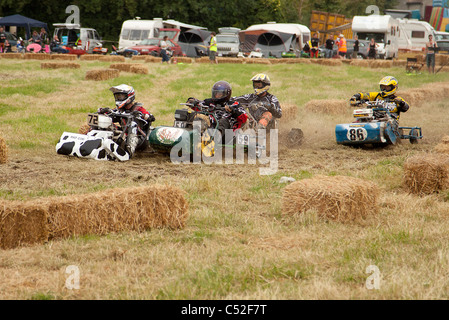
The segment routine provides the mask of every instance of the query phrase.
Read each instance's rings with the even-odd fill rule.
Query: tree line
[[[20,14],[47,23],[50,31],[53,31],[53,23],[64,23],[70,14],[65,12],[68,5],[77,5],[80,10],[80,22],[82,26],[96,29],[104,40],[117,41],[119,36],[123,21],[139,16],[143,19],[161,18],[165,20],[170,19],[207,28],[211,31],[217,31],[219,27],[235,27],[245,29],[251,25],[275,21],[279,23],[298,23],[309,26],[311,11],[315,10],[342,14],[348,17],[356,15],[365,15],[366,8],[370,5],[378,6],[382,15],[384,9],[390,9],[396,4],[397,0],[390,1],[382,0],[363,0],[359,1],[347,0],[173,0],[169,1],[143,0],[2,0],[0,4],[0,17],[16,14]]]

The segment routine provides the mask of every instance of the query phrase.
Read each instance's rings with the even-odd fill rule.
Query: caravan
[[[356,34],[359,40],[363,40],[370,41],[373,37],[378,45],[377,52],[379,58],[386,59],[391,59],[397,57],[399,46],[399,23],[397,19],[395,19],[389,15],[371,15],[369,16],[354,16],[352,23],[352,30],[355,36]]]
[[[433,27],[429,23],[424,21],[420,21],[416,19],[398,19],[399,23],[400,36],[399,41],[399,50],[416,51],[423,51],[425,48],[428,41],[428,35],[436,35]]]
[[[162,18],[156,18],[153,20],[141,20],[139,18],[132,20],[127,20],[123,22],[119,40],[119,49],[121,49],[137,45],[139,43],[143,40],[150,38],[155,38],[159,37],[159,32],[162,27],[163,29],[163,23]]]

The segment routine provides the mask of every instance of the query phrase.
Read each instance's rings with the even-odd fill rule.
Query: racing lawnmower
[[[354,122],[345,124],[338,124],[335,129],[336,139],[338,144],[354,146],[366,145],[370,144],[374,146],[380,146],[395,145],[401,139],[408,139],[413,144],[418,143],[419,139],[423,139],[421,127],[399,127],[395,114],[391,113],[390,110],[394,110],[395,106],[394,102],[390,102],[386,100],[367,101],[361,100],[357,105],[362,107],[353,111],[353,116],[356,120]]]

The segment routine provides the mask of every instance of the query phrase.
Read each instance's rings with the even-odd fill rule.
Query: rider
[[[251,79],[255,93],[246,94],[238,97],[234,97],[233,99],[238,102],[251,105],[250,112],[258,123],[258,129],[265,129],[273,118],[282,118],[282,112],[280,104],[276,96],[273,95],[268,92],[271,84],[270,79],[267,74],[260,73],[251,78]]]
[[[230,84],[225,81],[217,81],[212,88],[212,97],[200,101],[192,97],[186,101],[195,105],[194,109],[198,110],[197,106],[200,104],[209,107],[211,111],[215,111],[215,115],[218,122],[218,128],[224,140],[225,137],[225,130],[230,129],[237,130],[247,121],[248,117],[245,111],[238,102],[231,99],[232,89]],[[215,126],[215,123],[211,123],[211,126]]]
[[[409,105],[404,99],[399,96],[395,95],[398,88],[398,80],[392,76],[387,76],[383,78],[379,81],[380,88],[380,92],[371,92],[363,93],[361,92],[354,95],[350,98],[350,105],[357,105],[360,100],[370,100],[368,101],[384,100],[388,102],[394,102],[396,106],[393,110],[390,110],[390,112],[398,122],[400,116],[400,112],[405,112],[409,109]]]
[[[137,122],[140,117],[147,122],[142,128],[143,132],[147,132],[150,126],[150,123],[155,121],[155,117],[151,113],[145,109],[141,103],[135,102],[135,91],[133,87],[125,84],[120,85],[111,87],[109,90],[113,93],[115,101],[116,108],[112,110],[109,108],[99,108],[97,112],[101,114],[114,112],[125,113],[129,113],[135,117]],[[127,152],[132,156],[134,152],[138,142],[130,138],[131,143],[127,147]],[[138,126],[136,122],[135,125],[130,127],[131,131],[134,128]],[[131,132],[129,134],[135,135],[138,132]]]

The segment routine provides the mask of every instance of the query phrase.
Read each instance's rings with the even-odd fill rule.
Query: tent
[[[181,33],[179,36],[178,43],[182,49],[183,53],[184,53],[189,57],[197,57],[201,55],[200,50],[207,54],[207,48],[209,45],[208,41],[209,41],[211,33],[210,31],[199,29],[190,29]]]
[[[49,34],[47,23],[46,23],[33,19],[17,14],[9,16],[1,18],[0,19],[0,26],[11,26],[24,27],[26,30],[26,38],[27,40],[31,38],[31,28],[33,27],[44,28],[47,30],[47,34]]]
[[[300,49],[296,44],[296,34],[281,32],[273,30],[246,30],[239,32],[240,41],[243,45],[243,52],[247,53],[259,49],[263,53],[264,57],[282,57],[282,53],[291,51],[299,53]]]

